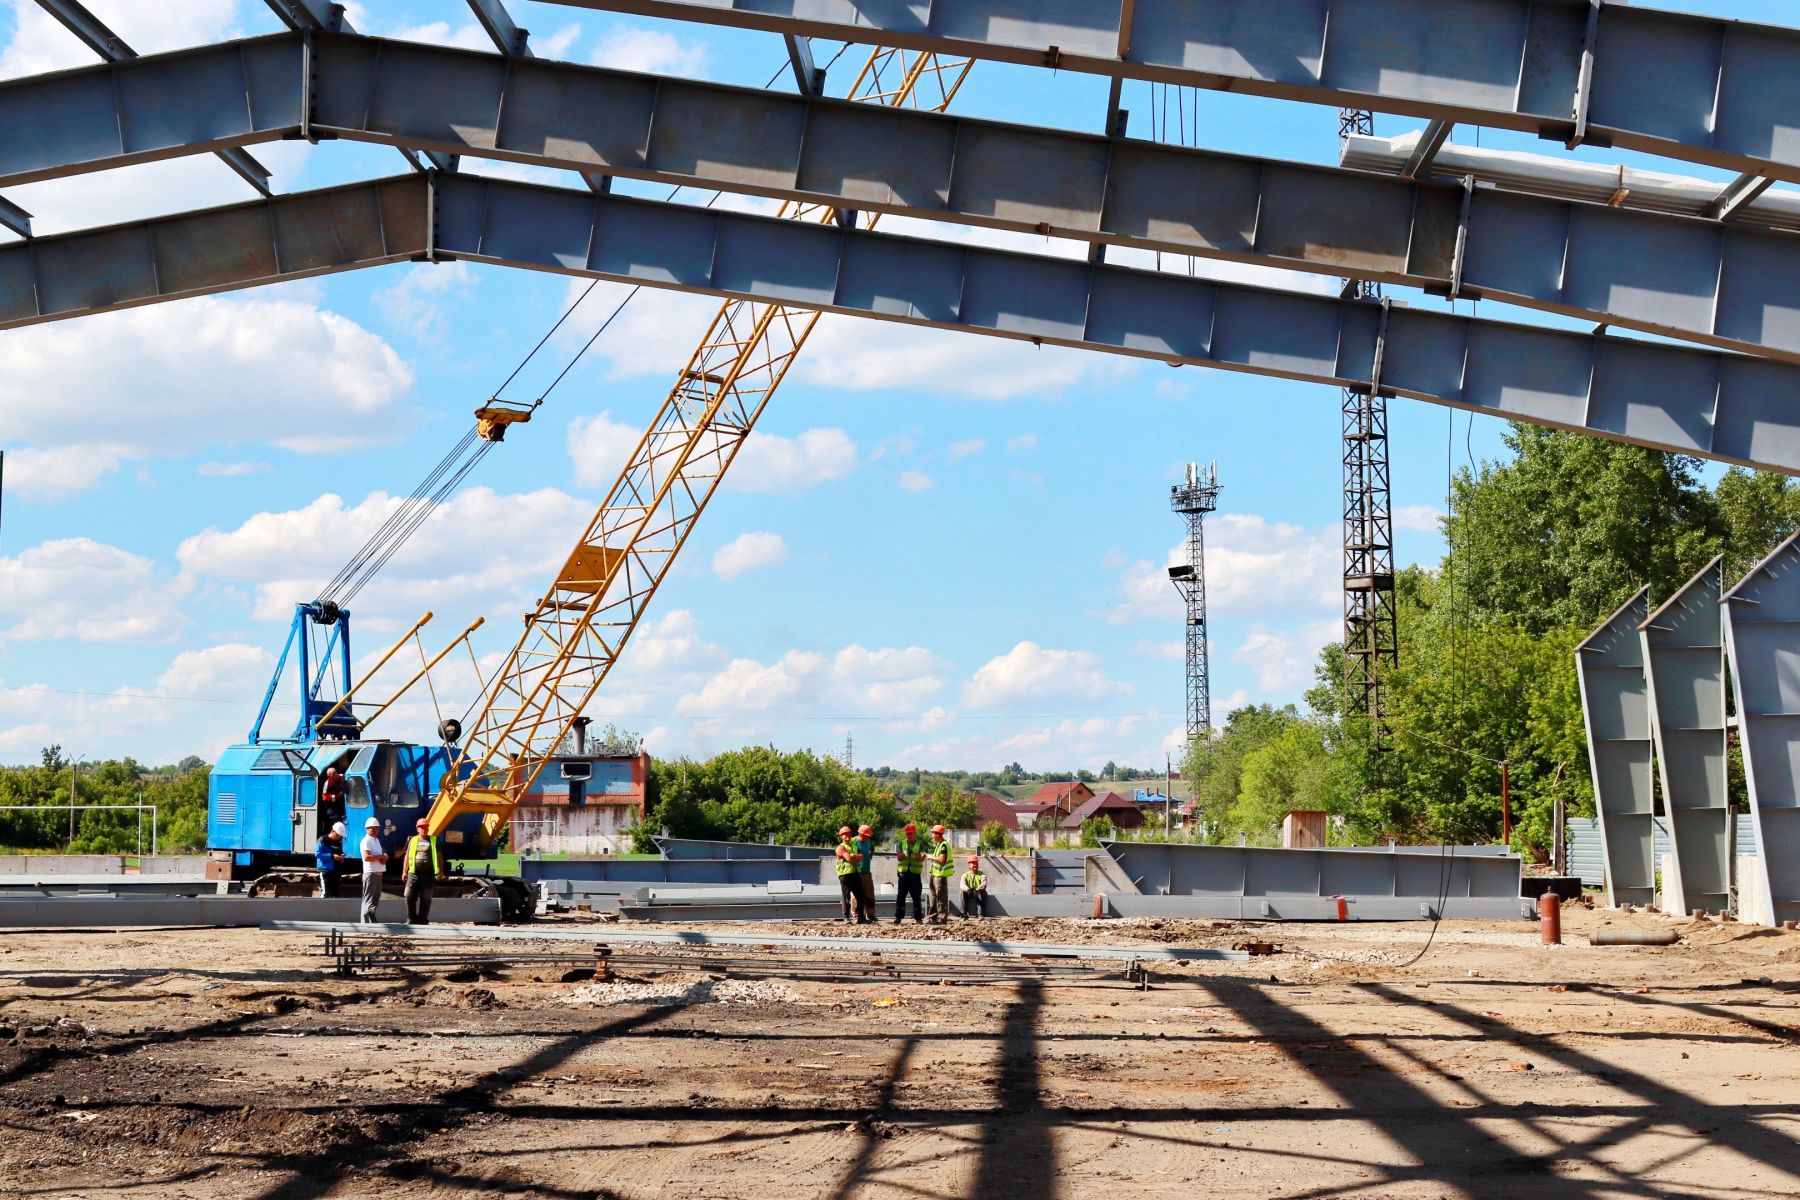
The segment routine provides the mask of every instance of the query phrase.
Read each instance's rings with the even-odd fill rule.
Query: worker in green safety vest
[[[403,866],[403,891],[409,924],[428,924],[434,885],[443,874],[437,839],[429,836],[429,822],[421,817],[416,823],[416,835],[408,840]]]
[[[948,897],[950,881],[956,873],[953,858],[953,850],[948,840],[946,827],[940,824],[931,827],[932,841],[926,852],[929,866],[929,895],[927,913],[929,922],[936,924],[946,924],[949,912]]]
[[[985,917],[985,907],[987,896],[985,875],[979,870],[979,856],[971,856],[966,860],[968,869],[961,876],[961,903],[962,915],[966,919],[972,915],[979,918]]]
[[[853,831],[848,825],[839,829],[839,843],[835,850],[836,872],[842,896],[843,922],[847,924],[861,923],[868,920],[859,875],[862,856],[853,839]]]
[[[922,875],[925,863],[926,845],[918,833],[916,824],[909,822],[903,828],[902,834],[896,839],[897,873],[897,891],[894,924],[899,925],[903,921],[907,898],[911,896],[914,916],[917,923],[924,923],[922,888]]]

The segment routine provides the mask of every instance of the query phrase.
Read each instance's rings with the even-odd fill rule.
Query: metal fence
[[[1594,818],[1571,817],[1568,821],[1568,871],[1579,878],[1585,887],[1600,887],[1604,885],[1604,857],[1598,821]],[[1747,814],[1739,813],[1736,825],[1736,840],[1735,853],[1739,856],[1756,856],[1758,852],[1753,825]],[[1673,853],[1664,816],[1656,816],[1653,827],[1653,860],[1660,865],[1663,855]]]

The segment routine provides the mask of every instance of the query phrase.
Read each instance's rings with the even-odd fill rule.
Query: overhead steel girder
[[[1731,907],[1730,818],[1727,778],[1727,727],[1723,638],[1720,611],[1723,578],[1721,557],[1712,560],[1644,621],[1640,629],[1650,724],[1675,870],[1663,880],[1664,910],[1683,916],[1704,909],[1718,914]]]
[[[281,36],[0,85],[0,122],[29,132],[0,146],[0,186],[230,143],[290,136],[341,137],[611,175],[627,176],[1337,275],[1347,273],[1474,298],[1483,297],[1800,362],[1800,238],[1711,222],[1503,192],[1369,176],[1365,173],[603,70],[350,36]]]
[[[1771,926],[1800,919],[1800,536],[1791,536],[1723,597],[1723,622],[1742,746],[1746,782],[1759,852],[1752,870],[1760,887],[1760,916]]]
[[[1521,130],[1564,142],[1606,143],[1788,179],[1800,179],[1800,33],[1786,28],[1579,0],[992,0],[554,0],[570,6],[934,51],[948,54]]]
[[[1656,903],[1656,866],[1654,862],[1654,788],[1652,778],[1652,736],[1642,644],[1638,631],[1649,613],[1647,585],[1617,610],[1576,648],[1576,666],[1605,863],[1607,901],[1610,906]]]
[[[450,257],[833,312],[1345,387],[1363,388],[1800,475],[1800,367],[1711,351],[1526,326],[1068,260],[480,178],[415,175],[0,248],[0,329],[411,257]]]

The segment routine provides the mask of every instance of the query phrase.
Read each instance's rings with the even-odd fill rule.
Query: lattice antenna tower
[[[1186,735],[1190,744],[1211,734],[1209,670],[1203,524],[1205,515],[1215,510],[1219,487],[1215,463],[1202,473],[1196,464],[1189,463],[1184,484],[1171,486],[1171,509],[1186,520],[1187,528],[1187,563],[1169,567],[1169,577],[1186,604],[1185,672],[1186,680]]]
[[[1343,622],[1345,718],[1367,721],[1372,740],[1379,744],[1385,715],[1382,700],[1383,680],[1398,660],[1397,616],[1394,591],[1393,536],[1387,405],[1375,387],[1345,389],[1341,396],[1343,483]],[[1340,109],[1339,138],[1373,134],[1373,113],[1367,110]],[[1377,300],[1382,296],[1379,283],[1347,279],[1344,294],[1347,299]]]

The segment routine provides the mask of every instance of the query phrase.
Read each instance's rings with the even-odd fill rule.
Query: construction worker
[[[919,837],[916,824],[908,822],[896,842],[897,868],[897,892],[894,925],[902,924],[907,899],[910,894],[916,923],[924,923],[922,892],[922,878],[926,849],[925,841]]]
[[[872,872],[875,847],[875,831],[870,825],[865,824],[860,826],[855,844],[860,856],[858,863],[858,880],[862,902],[859,912],[859,923],[876,924],[876,892]]]
[[[381,825],[380,820],[372,816],[365,821],[365,834],[360,844],[359,853],[362,864],[362,901],[360,919],[362,923],[376,923],[388,857],[379,836]]]
[[[930,881],[927,915],[932,924],[943,924],[947,922],[948,912],[948,895],[950,880],[955,874],[952,848],[947,838],[946,828],[940,824],[931,827],[932,841],[927,851]]]
[[[337,821],[318,840],[315,846],[315,864],[320,876],[320,896],[326,898],[338,898],[341,867],[344,861],[343,840],[347,832],[343,823]]]
[[[979,856],[971,856],[966,859],[967,868],[961,878],[961,904],[962,914],[965,919],[973,915],[979,918],[985,918],[985,907],[987,896],[985,875],[979,870]]]
[[[338,767],[332,766],[326,768],[320,789],[320,812],[325,821],[335,823],[341,821],[345,814],[345,804],[347,792],[347,783]]]
[[[847,924],[858,923],[864,914],[864,906],[860,882],[859,867],[861,856],[854,841],[852,828],[845,826],[838,831],[839,841],[835,851],[836,862],[835,866],[842,897],[843,922]]]
[[[408,842],[403,863],[403,888],[409,924],[428,924],[434,884],[443,873],[437,840],[428,834],[429,821],[421,817],[416,823],[416,833]]]

